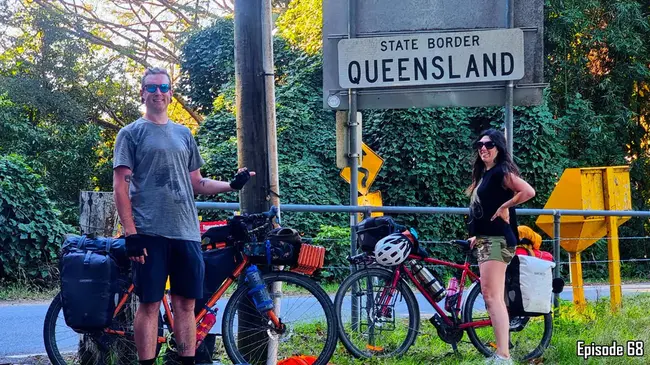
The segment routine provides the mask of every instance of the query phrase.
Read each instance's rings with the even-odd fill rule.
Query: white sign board
[[[525,73],[524,62],[524,35],[522,29],[502,29],[481,31],[437,33],[423,33],[399,36],[346,39],[338,41],[339,84],[343,88],[365,88],[488,82],[523,79]]]

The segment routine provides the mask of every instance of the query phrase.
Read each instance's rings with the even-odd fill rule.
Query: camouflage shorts
[[[480,236],[476,238],[476,244],[473,250],[473,254],[477,259],[479,263],[491,260],[501,261],[507,264],[510,262],[514,255],[515,251],[515,247],[508,247],[504,237],[494,236]]]

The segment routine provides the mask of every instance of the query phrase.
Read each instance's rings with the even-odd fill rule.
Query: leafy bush
[[[349,275],[349,263],[346,258],[350,253],[350,229],[347,227],[338,227],[326,225],[321,225],[320,230],[313,240],[313,244],[325,247],[326,249],[324,268],[316,273],[317,277],[321,278],[326,281],[340,283]]]
[[[73,228],[62,223],[59,218],[59,213],[47,197],[45,188],[42,184],[41,177],[35,173],[31,167],[27,165],[22,157],[18,155],[0,156],[0,281],[19,282],[41,285],[51,284],[56,277],[55,263],[58,257],[58,250],[64,233],[73,231]]]

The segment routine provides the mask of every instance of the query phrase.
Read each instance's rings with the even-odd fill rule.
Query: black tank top
[[[505,238],[508,246],[515,246],[518,240],[517,219],[514,207],[509,208],[510,225],[509,225],[499,217],[492,221],[490,220],[500,206],[509,200],[514,196],[514,192],[504,186],[504,170],[502,164],[498,164],[484,173],[477,192],[479,201],[470,205],[469,228],[470,236],[501,236]]]

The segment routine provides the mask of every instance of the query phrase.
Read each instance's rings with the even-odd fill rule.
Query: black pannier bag
[[[206,245],[210,248],[213,248],[222,243],[228,246],[232,246],[234,240],[232,232],[233,230],[230,225],[223,225],[210,228],[201,236],[201,244]]]
[[[62,307],[66,324],[77,332],[83,333],[100,331],[111,323],[116,304],[115,294],[119,291],[120,266],[118,262],[127,265],[128,261],[126,257],[123,239],[107,238],[103,237],[91,238],[85,236],[69,236],[64,243],[60,262]]]
[[[236,250],[235,247],[226,247],[205,251],[202,254],[205,266],[205,271],[203,287],[203,298],[196,301],[195,312],[198,313],[205,305],[212,295],[233,272],[237,266]]]
[[[374,217],[366,218],[357,225],[357,235],[362,251],[371,253],[374,252],[375,246],[379,240],[393,233],[405,231],[405,227],[394,222],[392,218],[388,216],[383,216],[379,217]]]

